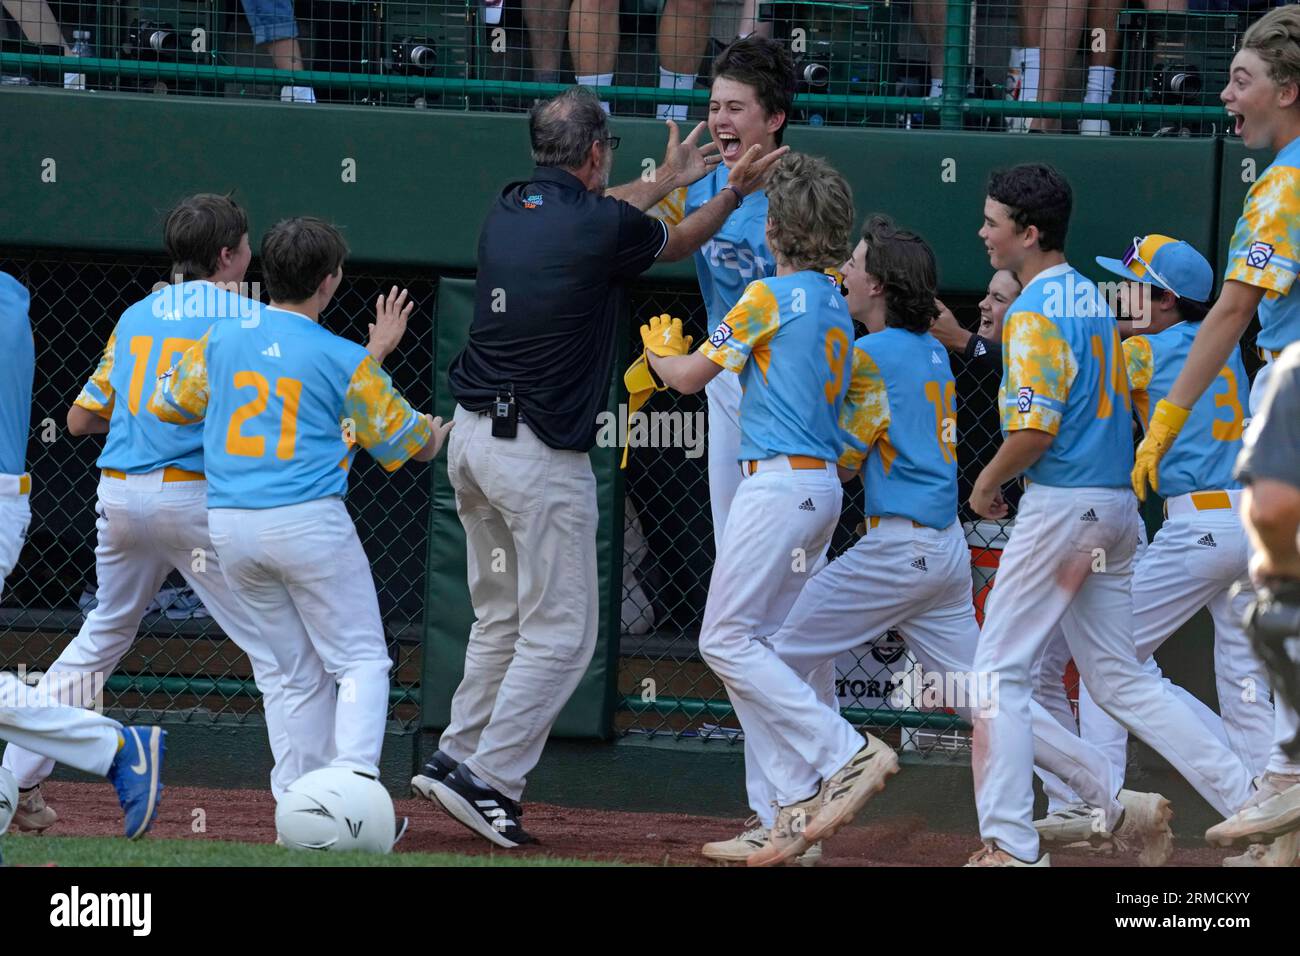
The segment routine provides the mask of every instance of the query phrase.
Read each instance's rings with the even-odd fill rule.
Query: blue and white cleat
[[[158,726],[146,727],[123,727],[121,731],[124,741],[108,771],[107,778],[115,786],[125,817],[124,833],[128,839],[136,839],[148,832],[153,824],[160,806],[163,790],[162,773],[167,733]]]

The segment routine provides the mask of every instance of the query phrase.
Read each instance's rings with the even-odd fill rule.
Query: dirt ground
[[[739,832],[741,821],[679,814],[633,813],[525,804],[524,825],[543,845],[514,852],[654,865],[707,865],[699,853],[700,844]],[[959,866],[979,845],[974,834],[931,832],[921,817],[895,817],[872,823],[868,807],[861,824],[841,832],[826,845],[823,866]],[[168,786],[154,836],[270,843],[275,840],[274,803],[269,792]],[[48,803],[59,812],[61,820],[48,834],[72,836],[118,836],[121,816],[112,788],[103,784],[48,782],[43,788]],[[397,815],[411,817],[410,829],[396,852],[447,852],[473,854],[501,853],[423,799],[395,800]],[[1055,850],[1052,861],[1055,866],[1135,866],[1133,856],[1106,857],[1081,851]],[[1170,866],[1218,866],[1228,851],[1179,847]],[[194,832],[201,821],[206,830]]]

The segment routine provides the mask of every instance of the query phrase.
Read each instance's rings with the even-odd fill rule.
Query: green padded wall
[[[425,651],[422,684],[422,723],[425,728],[445,728],[449,716],[451,699],[463,673],[464,652],[473,615],[467,586],[464,532],[455,511],[454,494],[447,476],[445,452],[435,463],[433,504],[430,522]],[[619,608],[621,604],[623,536],[622,513],[623,484],[619,450],[596,448],[591,452],[600,516],[597,538],[601,628],[592,663],[555,725],[555,736],[607,737],[614,712],[618,657]],[[475,282],[467,279],[445,279],[440,282],[435,317],[435,413],[447,419],[454,413],[455,403],[447,385],[446,368],[464,346],[473,312]],[[609,406],[615,409],[620,399],[621,377],[613,375]],[[627,364],[625,336],[621,336],[616,368]]]

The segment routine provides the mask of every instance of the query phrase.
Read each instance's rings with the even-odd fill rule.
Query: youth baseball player
[[[1136,494],[1144,499],[1147,487],[1160,493],[1160,461],[1170,450],[1200,397],[1211,387],[1257,311],[1261,328],[1256,344],[1267,365],[1257,374],[1250,396],[1251,413],[1257,412],[1274,362],[1287,345],[1300,339],[1300,296],[1295,294],[1295,279],[1300,270],[1300,65],[1300,8],[1292,5],[1270,10],[1248,29],[1231,64],[1229,82],[1220,95],[1242,141],[1251,149],[1272,148],[1276,157],[1250,189],[1229,246],[1228,265],[1220,295],[1198,330],[1184,367],[1152,412],[1147,432],[1137,452],[1131,480]],[[1300,715],[1283,700],[1275,700],[1274,745],[1257,791],[1250,797],[1252,817],[1267,816],[1286,804],[1300,802],[1300,759],[1289,756],[1280,745],[1300,732]]]
[[[201,428],[166,425],[145,408],[154,379],[215,323],[255,321],[259,304],[217,285],[241,283],[250,259],[245,213],[226,196],[199,194],[182,201],[167,217],[163,237],[178,280],[151,293],[124,311],[107,341],[100,363],[69,410],[68,425],[71,435],[108,434],[98,464],[102,470],[96,506],[98,603],[43,678],[41,686],[54,697],[62,686],[82,687],[113,672],[134,641],[146,609],[169,572],[178,570],[232,641],[249,656],[256,683],[263,694],[272,752],[276,759],[271,788],[278,794],[293,781],[280,715],[277,670],[255,624],[230,593],[208,535]],[[45,803],[38,786],[53,771],[54,759],[12,744],[5,750],[3,766],[15,774],[25,794],[15,823],[23,830],[43,831],[57,821],[57,813]]]
[[[851,316],[869,330],[854,346],[851,380],[840,423],[848,443],[839,461],[841,479],[865,469],[867,531],[851,549],[816,573],[799,594],[782,626],[769,638],[761,663],[747,668],[757,696],[771,702],[773,748],[759,752],[784,799],[770,838],[747,858],[751,865],[780,864],[835,833],[898,767],[891,750],[869,737],[871,759],[855,758],[863,737],[800,678],[872,635],[896,627],[927,673],[943,690],[944,702],[969,719],[975,694],[971,667],[979,634],[973,602],[968,547],[957,515],[956,410],[955,382],[943,347],[928,331],[937,310],[934,254],[919,236],[896,230],[886,218],[870,218],[843,274]],[[1106,807],[1116,798],[1103,754],[1083,745],[1039,706],[1033,705],[1035,755]],[[1138,849],[1170,840],[1164,826],[1140,832],[1136,817],[1120,838]],[[1119,807],[1141,804],[1147,795],[1120,792]]]
[[[1060,624],[1080,672],[1100,706],[1165,756],[1213,806],[1226,816],[1250,794],[1251,775],[1231,751],[1217,741],[1159,679],[1141,669],[1133,643],[1131,584],[1138,521],[1126,480],[1131,449],[1130,398],[1117,326],[1094,284],[1068,265],[1063,251],[1072,202],[1069,185],[1052,167],[1028,163],[991,176],[980,233],[995,268],[1014,268],[1024,287],[1005,319],[1002,396],[1004,443],[972,487],[971,508],[983,517],[1000,518],[1007,513],[999,491],[1005,482],[1024,472],[1028,484],[991,595],[973,670],[999,677],[975,718],[975,785],[983,848],[970,859],[971,866],[1048,865],[1032,820],[1034,741],[1029,718],[1032,667],[1044,644]],[[1108,811],[1102,828],[1110,834],[1135,820],[1153,829],[1170,816],[1168,801],[1153,793],[1138,805]]]
[[[824,556],[840,511],[841,491],[833,466],[840,453],[838,415],[849,380],[852,325],[832,271],[845,260],[853,206],[847,182],[823,161],[791,153],[775,166],[767,188],[769,207],[765,237],[779,259],[776,276],[754,281],[697,352],[689,355],[678,322],[655,322],[641,330],[651,365],[667,386],[693,394],[726,371],[737,374],[745,392],[740,407],[743,425],[737,470],[742,478],[726,522],[713,572],[699,642],[701,656],[725,684],[746,736],[747,781],[754,779],[750,761],[771,742],[767,712],[774,704],[755,695],[751,670],[766,654],[759,641],[779,627],[800,589]],[[717,860],[745,858],[745,836],[705,847],[704,854]],[[776,822],[773,807],[756,805],[751,785],[751,805],[766,828]],[[881,751],[859,744],[868,763]]]
[[[148,407],[162,419],[179,424],[202,421],[209,529],[226,579],[259,630],[282,675],[283,723],[298,775],[332,764],[376,777],[388,705],[390,660],[369,563],[343,501],[356,446],[364,447],[389,472],[413,458],[425,462],[436,456],[450,426],[415,411],[393,388],[391,380],[365,348],[322,329],[317,320],[341,283],[346,245],[335,227],[313,217],[282,220],[263,237],[260,255],[271,306],[261,308],[258,323],[216,322],[160,380]],[[412,305],[394,288],[380,310],[408,315]]]
[[[162,776],[167,732],[156,726],[125,727],[98,712],[59,704],[38,688],[30,688],[11,674],[0,672],[0,739],[81,771],[108,778],[116,789],[124,814],[124,833],[130,840],[141,837],[152,827],[161,803],[163,788]],[[23,810],[18,781],[8,769],[0,768],[0,836]]]
[[[10,275],[0,272],[0,599],[3,595],[5,580],[17,563],[31,518],[29,502],[30,477],[25,470],[26,448],[30,426],[35,350],[29,315],[30,296],[26,288]]]
[[[689,187],[670,194],[651,213],[674,224],[728,188],[728,171],[752,151],[763,157],[780,148],[797,84],[792,56],[780,42],[752,35],[729,45],[714,62],[708,122],[711,139],[720,147],[722,164]],[[716,233],[694,256],[698,279],[708,318],[708,331],[711,336],[738,302],[750,282],[776,275],[777,262],[765,235],[769,201],[764,189],[750,193]],[[715,376],[705,386],[708,409],[708,477],[716,555],[720,548],[732,501],[742,480],[739,471],[741,432],[739,418],[742,395],[740,376],[729,372]],[[773,824],[774,787],[757,774],[758,761],[746,758],[747,796],[758,822],[736,838],[740,844],[751,844],[754,833]],[[809,678],[828,702],[834,700],[835,664],[830,662]]]

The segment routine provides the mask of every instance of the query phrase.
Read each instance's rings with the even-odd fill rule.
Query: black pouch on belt
[[[513,439],[517,437],[518,409],[513,392],[513,385],[498,390],[491,412],[493,437],[500,438]]]

